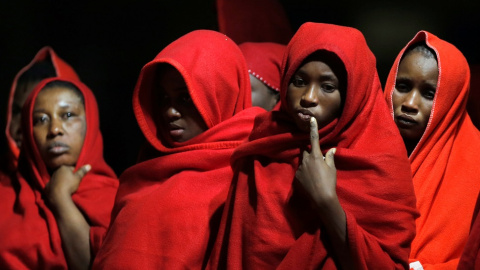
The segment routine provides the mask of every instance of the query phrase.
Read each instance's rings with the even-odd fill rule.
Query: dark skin
[[[293,76],[287,90],[287,111],[294,120],[299,129],[310,134],[311,152],[304,151],[301,163],[295,175],[303,194],[307,195],[316,214],[324,226],[333,249],[333,254],[342,269],[355,269],[347,239],[347,222],[345,213],[338,198],[336,190],[337,177],[334,159],[336,148],[329,149],[324,159],[319,143],[318,122],[322,128],[341,115],[342,101],[346,87],[346,78],[344,66],[337,57],[331,54],[316,53],[308,58]]]
[[[91,168],[88,164],[75,171],[75,165],[82,148],[86,130],[85,111],[82,101],[73,90],[63,87],[44,88],[39,94],[35,102],[33,114],[33,132],[37,147],[51,175],[50,179],[45,188],[45,196],[47,204],[55,217],[62,241],[62,246],[69,269],[88,269],[91,263],[90,244],[90,226],[84,216],[72,200],[72,194],[76,192],[82,179]]]
[[[324,159],[319,142],[318,128],[316,120],[313,116],[310,120],[310,138],[312,147],[311,152],[304,151],[302,161],[295,175],[302,188],[307,194],[316,213],[326,230],[336,256],[343,269],[355,269],[347,240],[347,222],[345,213],[341,205],[336,192],[336,185],[337,181],[336,170],[334,159],[336,148],[331,148],[326,154]]]

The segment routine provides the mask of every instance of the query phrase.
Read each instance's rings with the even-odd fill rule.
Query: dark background
[[[72,1],[0,1],[0,32],[2,39],[0,46],[0,124],[2,136],[2,153],[4,148],[5,111],[11,84],[16,73],[30,62],[40,48],[49,44],[68,63],[75,69],[81,78],[95,93],[99,104],[101,124],[104,140],[104,155],[106,160],[118,174],[135,163],[136,156],[143,139],[134,117],[131,102],[132,93],[141,68],[168,44],[184,34],[196,29],[217,29],[215,0],[191,1],[172,0],[166,1],[141,0],[133,1],[83,1],[79,4]],[[401,48],[420,30],[426,30],[455,45],[462,51],[471,65],[480,65],[480,1],[451,1],[445,4],[430,2],[406,1],[391,3],[384,1],[357,1],[281,0],[294,31],[305,21],[323,22],[355,27],[363,32],[370,47],[376,56],[380,80],[384,83],[393,62]]]

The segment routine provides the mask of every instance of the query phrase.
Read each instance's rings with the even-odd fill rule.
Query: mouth
[[[53,142],[48,145],[47,150],[50,153],[56,155],[60,155],[66,153],[70,148],[67,144],[60,142]]]
[[[299,110],[298,112],[297,110],[297,115],[301,121],[308,122],[308,123],[310,122],[310,118],[313,117],[313,113],[308,110]]]
[[[410,128],[415,126],[419,123],[415,120],[411,116],[404,114],[400,115],[395,117],[395,121],[400,128]]]
[[[184,128],[181,127],[181,126],[171,123],[169,125],[169,134],[173,137],[178,137],[182,136],[183,132],[184,132]]]

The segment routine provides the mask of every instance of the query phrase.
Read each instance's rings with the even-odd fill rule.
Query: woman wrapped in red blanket
[[[223,214],[220,229],[209,264],[212,269],[404,269],[408,266],[409,247],[415,233],[414,222],[417,214],[407,155],[400,136],[388,112],[376,70],[374,57],[361,33],[354,28],[318,23],[305,23],[299,29],[288,45],[284,59],[280,110],[262,114],[256,117],[254,129],[247,142],[237,148],[232,157],[234,176]],[[320,145],[326,154],[324,161]]]
[[[18,72],[13,81],[10,91],[7,107],[6,127],[5,131],[8,147],[6,155],[1,157],[2,161],[0,165],[0,170],[7,173],[16,170],[22,137],[21,132],[21,110],[28,96],[36,85],[43,79],[51,77],[59,77],[78,80],[78,76],[71,66],[58,56],[51,47],[46,46],[39,50],[32,61]]]
[[[414,186],[420,218],[416,222],[416,236],[412,243],[410,258],[412,269],[456,269],[460,257],[467,239],[477,196],[480,189],[480,171],[477,160],[480,147],[480,133],[473,125],[466,110],[467,99],[469,94],[470,75],[468,63],[462,53],[453,45],[426,31],[420,31],[402,50],[397,57],[388,77],[385,89],[385,95],[388,105],[402,136],[409,155]]]
[[[104,243],[94,263],[93,269],[198,269],[204,266],[209,255],[219,225],[221,213],[232,177],[232,173],[229,161],[234,148],[246,139],[252,128],[254,116],[265,110],[251,106],[249,77],[245,61],[239,48],[230,38],[217,32],[208,30],[196,30],[181,37],[164,48],[152,61],[144,66],[140,74],[133,96],[133,107],[139,126],[154,152],[140,158],[145,160],[127,169],[120,177],[120,185],[112,216],[112,223]]]
[[[51,78],[42,81],[37,85],[27,99],[22,112],[22,122],[23,140],[17,172],[7,186],[2,184],[0,210],[2,217],[0,224],[0,269],[88,269],[94,255],[100,246],[109,223],[118,181],[113,171],[103,160],[103,144],[99,126],[98,109],[94,94],[80,81]]]

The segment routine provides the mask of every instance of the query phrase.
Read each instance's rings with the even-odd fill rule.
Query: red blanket
[[[134,92],[133,103],[135,114],[140,127],[148,142],[157,153],[156,157],[133,166],[125,171],[120,178],[120,185],[113,213],[113,221],[104,243],[94,263],[93,269],[199,269],[204,265],[216,235],[222,208],[225,201],[232,176],[229,160],[234,148],[246,139],[252,128],[254,116],[263,110],[259,108],[244,109],[251,106],[249,77],[244,59],[237,45],[226,36],[217,32],[205,30],[197,30],[183,36],[169,45],[142,69]],[[190,96],[208,127],[206,131],[189,140],[170,147],[157,136],[157,130],[163,127],[157,125],[153,114],[154,98],[156,69],[159,64],[169,64],[177,69],[185,80]]]
[[[287,86],[291,77],[306,57],[318,50],[325,50],[335,53],[344,63],[348,76],[347,94],[343,111],[340,117],[319,130],[320,141],[323,151],[336,146],[335,163],[337,170],[337,193],[347,218],[347,238],[357,269],[404,269],[407,264],[410,243],[414,236],[415,201],[407,157],[400,135],[388,112],[375,67],[375,59],[368,47],[362,34],[353,28],[317,23],[305,23],[299,29],[288,45],[283,64],[284,70],[281,92],[282,106],[280,110],[263,114],[258,117],[249,141],[236,148],[232,160],[235,175],[226,204],[219,233],[210,262],[211,269],[337,269],[338,265],[333,258],[330,242],[308,201],[295,187],[295,173],[298,167],[301,152],[309,147],[309,134],[301,133],[284,111]]]
[[[480,133],[473,125],[466,111],[466,107],[469,91],[470,75],[468,63],[460,51],[451,44],[426,31],[420,31],[399,54],[396,59],[386,83],[385,94],[392,116],[393,114],[392,97],[398,65],[405,48],[418,41],[425,41],[436,53],[439,71],[439,76],[436,92],[428,125],[422,137],[409,157],[413,176],[413,182],[417,199],[417,207],[421,215],[416,222],[417,233],[412,245],[410,260],[420,262],[425,269],[455,269],[467,239],[476,199],[480,189],[480,171],[477,160],[480,149]]]
[[[37,148],[33,136],[32,114],[36,97],[46,83],[61,78],[53,78],[42,81],[33,91],[27,100],[22,113],[22,128],[24,132],[24,141],[19,161],[18,172],[7,179],[1,181],[0,192],[0,211],[2,215],[0,222],[0,269],[67,269],[66,261],[63,253],[61,240],[55,218],[42,197],[45,186],[50,180],[50,176]],[[83,178],[78,189],[72,196],[73,200],[78,208],[82,211],[91,227],[90,238],[92,252],[93,256],[100,246],[110,221],[110,216],[118,183],[114,172],[105,162],[103,158],[103,142],[99,127],[99,118],[97,104],[93,94],[82,82],[71,80],[66,80],[78,86],[84,96],[87,127],[84,143],[76,165],[76,169],[86,164],[91,164],[92,168]]]

